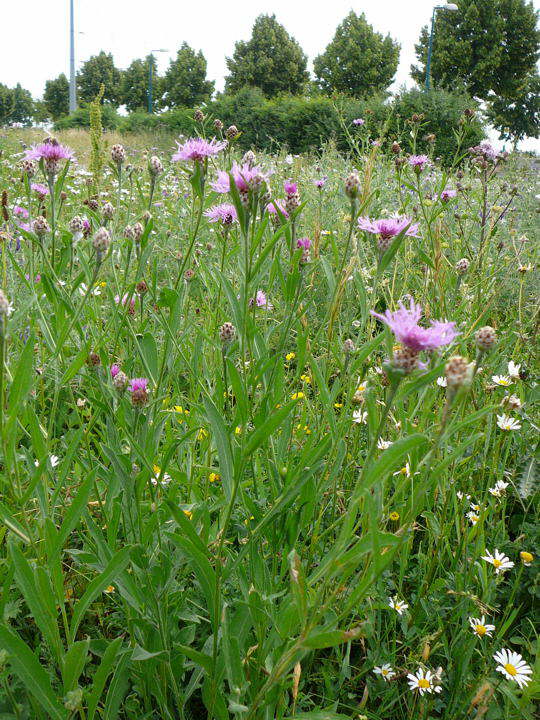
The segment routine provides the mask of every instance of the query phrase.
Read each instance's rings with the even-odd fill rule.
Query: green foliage
[[[320,88],[327,93],[341,93],[356,97],[365,97],[385,90],[390,85],[397,70],[399,58],[399,45],[388,34],[385,38],[379,33],[375,32],[363,14],[358,15],[352,10],[338,27],[333,39],[324,52],[314,60],[314,69]]]
[[[14,100],[12,91],[6,86],[0,83],[0,125],[4,125],[8,123],[12,113],[14,105]]]
[[[78,108],[75,112],[70,115],[61,117],[53,124],[56,131],[67,130],[73,128],[90,128],[90,105]],[[126,120],[118,115],[114,107],[108,104],[103,104],[101,107],[101,119],[102,127],[107,130],[115,130]]]
[[[43,99],[45,105],[51,119],[55,121],[64,116],[69,115],[69,82],[65,74],[61,73],[56,79],[46,81]]]
[[[540,32],[537,27],[537,13],[529,0],[456,0],[459,10],[454,12],[440,10],[436,17],[431,72],[433,84],[454,89],[458,82],[473,96],[487,101],[492,93],[510,100],[519,96],[519,89],[525,81],[535,70],[540,48]],[[413,78],[420,84],[424,84],[430,28],[424,26],[415,51],[420,64],[411,68]]]
[[[34,112],[34,102],[30,92],[19,85],[18,83],[12,90],[13,98],[13,108],[11,114],[10,121],[14,123],[19,123],[23,125],[31,125]]]
[[[241,161],[241,148],[229,146],[206,162],[168,164],[173,139],[157,132],[164,117],[181,128],[193,112],[181,108],[153,118],[141,111],[126,119],[153,131],[124,140],[131,168],[102,175],[98,198],[114,207],[110,219],[86,199],[79,172],[63,160],[46,201],[22,191],[16,199],[34,217],[44,211],[56,231],[37,236],[20,226],[21,243],[3,242],[0,321],[0,716],[6,720],[388,720],[434,719],[533,720],[539,680],[533,675],[524,688],[499,672],[493,654],[504,647],[517,651],[531,667],[538,663],[536,571],[540,549],[537,456],[538,392],[534,337],[536,318],[538,245],[521,239],[536,229],[535,177],[528,162],[465,162],[459,170],[434,163],[417,174],[400,150],[390,158],[372,141],[382,129],[421,139],[429,111],[442,124],[453,95],[403,92],[390,108],[382,97],[363,100],[289,97],[264,101],[272,126],[288,114],[318,135],[313,116],[329,114],[349,154],[328,143],[314,155],[256,154],[269,181],[219,196],[210,188],[218,173]],[[396,371],[392,333],[369,313],[395,309],[407,295],[423,305],[422,327],[445,317],[460,329],[452,344],[419,354],[426,366]],[[12,193],[22,142],[35,142],[35,131],[9,129],[3,133],[0,190]],[[418,233],[390,238],[359,229],[357,215],[388,219],[399,214],[418,224]],[[455,355],[482,365],[467,386],[441,388],[446,362]],[[263,123],[261,91],[219,98],[221,113],[249,111],[253,122]],[[289,217],[269,218],[266,199],[284,200],[284,179],[297,182],[300,204]],[[407,674],[441,667],[441,686],[425,696],[408,688]],[[211,223],[205,211],[219,202],[233,203],[242,222]],[[148,378],[147,393],[136,394],[112,377],[113,362],[130,378]],[[486,324],[497,328],[497,344],[480,355],[473,334]],[[89,133],[58,134],[84,164]],[[149,178],[147,150],[163,147],[164,171]],[[343,182],[354,169],[360,175],[361,199],[351,203]],[[97,264],[93,239],[105,224],[112,244]],[[484,557],[498,548],[514,565],[501,572]],[[495,625],[493,634],[476,635],[470,617]],[[497,416],[505,412],[518,421],[514,431],[501,429]],[[145,227],[137,242],[124,228],[140,220]],[[88,225],[81,237],[71,220],[84,213]],[[396,674],[388,683],[375,670],[388,663]],[[197,130],[213,133],[211,107]],[[402,125],[402,118],[421,109],[427,117]],[[300,237],[313,240],[308,254],[295,247]],[[390,605],[390,597],[407,604],[401,615]],[[470,263],[464,275],[455,270],[461,257]],[[363,127],[352,127],[353,117],[365,117]],[[264,291],[267,303],[250,302]],[[47,179],[43,164],[34,179]]]
[[[195,52],[185,41],[178,51],[175,60],[171,61],[160,85],[161,106],[169,108],[184,107],[193,107],[209,100],[214,90],[214,81],[207,81],[207,62],[202,52]]]
[[[490,100],[487,106],[487,116],[490,122],[498,131],[501,139],[513,140],[514,146],[525,137],[538,138],[540,134],[540,76],[536,73],[526,79],[511,98],[495,97]]]
[[[90,103],[89,109],[90,131],[90,138],[91,150],[89,168],[92,173],[94,190],[98,190],[101,183],[102,170],[105,162],[104,151],[101,103],[105,90],[105,86],[101,85],[98,93],[94,100]]]
[[[120,104],[121,100],[121,72],[115,67],[112,54],[101,51],[99,54],[91,57],[83,64],[81,69],[77,75],[78,97],[81,104],[91,103],[98,94],[102,85],[105,89],[103,99],[114,105]]]
[[[120,94],[120,103],[125,105],[128,111],[133,112],[143,109],[147,109],[148,105],[149,78],[150,60],[152,63],[152,90],[153,102],[158,104],[162,93],[161,85],[162,81],[157,72],[157,62],[153,55],[143,59],[135,59],[122,74]]]
[[[307,71],[307,59],[297,41],[289,35],[283,26],[277,22],[274,15],[260,15],[255,21],[250,40],[236,42],[232,58],[227,58],[227,66],[230,74],[226,77],[226,91],[235,94],[245,86],[258,87],[268,98],[283,93],[298,94],[302,92],[309,78]]]

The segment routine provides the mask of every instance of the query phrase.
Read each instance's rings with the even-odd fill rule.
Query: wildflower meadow
[[[475,111],[464,112],[451,157],[445,164],[418,144],[426,119],[414,114],[403,128],[412,153],[380,126],[375,136],[360,117],[344,126],[349,150],[338,152],[330,140],[320,151],[297,156],[240,150],[241,130],[197,109],[190,137],[125,136],[13,129],[2,134],[0,165],[0,717],[4,720],[203,720],[466,720],[533,720],[540,695],[538,625],[538,395],[535,335],[538,329],[538,189],[530,158],[496,151],[486,140],[469,148],[465,138]]]

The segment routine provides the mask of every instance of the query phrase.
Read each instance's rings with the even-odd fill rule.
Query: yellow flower
[[[392,511],[389,515],[389,519],[394,522],[396,522],[399,520],[400,516],[398,512],[394,511]]]
[[[296,392],[291,395],[291,399],[295,400],[299,400],[304,398],[305,396],[303,392]]]
[[[99,284],[100,287],[105,287],[107,285],[106,281],[101,281]]]
[[[301,380],[307,384],[311,384],[312,381],[310,376],[305,374],[302,374],[300,377]]]
[[[343,403],[337,402],[335,403],[334,404],[334,408],[339,409],[343,407]]]
[[[289,352],[285,357],[286,361],[290,362],[292,360],[296,357],[296,354],[293,352]]]
[[[198,432],[197,439],[200,441],[208,437],[208,431],[204,428],[200,428]]]
[[[213,483],[218,481],[221,479],[220,475],[214,472],[211,472],[208,477],[209,482]]]
[[[234,431],[237,436],[242,434],[242,428],[241,426],[237,426]]]
[[[115,589],[113,585],[110,585],[105,588],[104,592],[108,594],[116,592],[115,591]]]
[[[192,517],[192,512],[188,510],[183,510],[184,513],[188,519],[191,519]]]
[[[179,415],[189,416],[190,412],[190,411],[186,409],[179,405],[175,405],[173,408],[173,412]],[[179,418],[179,422],[183,422],[183,418]]]
[[[527,551],[521,551],[520,554],[520,558],[523,563],[527,567],[531,565],[534,559],[534,555],[531,553]]]

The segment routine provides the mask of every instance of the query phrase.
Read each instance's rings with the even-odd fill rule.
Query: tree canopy
[[[439,11],[436,16],[431,71],[432,83],[451,89],[458,81],[472,96],[488,100],[492,94],[509,98],[517,97],[524,82],[535,70],[539,54],[540,33],[537,27],[537,14],[532,3],[526,0],[457,0],[458,10],[454,12]],[[422,30],[416,52],[419,64],[411,67],[411,74],[418,83],[424,83],[429,39],[429,29],[426,25]]]
[[[43,100],[49,115],[54,121],[69,113],[69,82],[65,74],[63,73],[56,78],[46,82]]]
[[[176,59],[171,62],[161,82],[162,106],[171,108],[180,106],[191,107],[209,100],[214,90],[214,81],[207,81],[207,62],[202,51],[196,52],[185,41],[177,52]]]
[[[272,97],[280,93],[298,94],[302,92],[309,78],[307,70],[307,59],[298,43],[276,19],[274,15],[259,15],[254,24],[251,38],[247,41],[236,42],[232,58],[227,58],[226,62],[230,73],[226,79],[226,92],[236,93],[246,86],[259,87],[267,97]]]
[[[320,87],[325,93],[340,92],[355,97],[365,97],[386,89],[391,83],[398,67],[400,46],[388,35],[384,36],[373,29],[363,14],[358,15],[352,10],[338,27],[333,39],[324,52],[314,60],[314,70]]]
[[[102,51],[97,55],[90,57],[83,65],[77,76],[78,93],[80,103],[89,103],[99,94],[102,83],[105,87],[105,91],[103,100],[115,105],[119,105],[121,93],[120,90],[121,72],[115,67],[112,54],[108,54]]]
[[[120,102],[126,106],[127,110],[131,112],[142,109],[146,109],[148,105],[149,71],[151,57],[152,61],[152,93],[154,102],[158,101],[160,97],[160,79],[157,72],[157,63],[155,57],[150,55],[143,59],[135,59],[122,74],[121,86],[119,96]]]

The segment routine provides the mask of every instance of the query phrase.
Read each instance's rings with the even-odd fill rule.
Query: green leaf
[[[72,645],[64,657],[62,667],[62,674],[65,694],[73,690],[77,687],[79,679],[86,663],[90,641],[89,639],[77,642]]]
[[[76,605],[74,610],[70,628],[70,637],[73,642],[79,625],[85,612],[94,600],[114,579],[119,574],[125,569],[130,559],[131,547],[124,547],[113,556],[102,573],[89,584],[83,596]]]
[[[67,710],[60,704],[51,686],[49,676],[29,647],[9,628],[0,624],[0,647],[9,653],[8,661],[13,671],[21,680],[30,694],[37,700],[52,720],[66,720],[69,714]]]
[[[140,342],[140,348],[142,359],[147,370],[153,381],[156,382],[158,377],[158,355],[156,342],[154,336],[150,333],[145,333]]]
[[[244,456],[248,457],[266,440],[270,437],[276,428],[280,427],[285,420],[297,404],[297,401],[292,401],[283,407],[271,413],[270,417],[250,435],[244,451]]]
[[[207,418],[211,426],[214,439],[219,459],[219,467],[223,485],[227,498],[230,499],[232,493],[233,477],[233,462],[230,441],[226,426],[222,418],[214,404],[210,398],[205,397],[204,402]]]
[[[122,638],[117,638],[110,643],[104,653],[100,664],[94,676],[90,693],[88,697],[88,712],[87,716],[88,720],[93,720],[95,715],[96,709],[103,692],[107,679],[111,672],[122,643]]]

